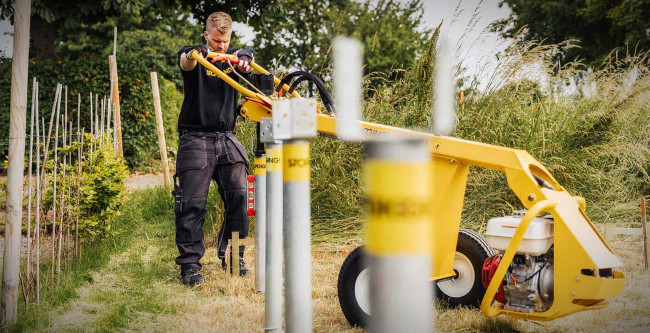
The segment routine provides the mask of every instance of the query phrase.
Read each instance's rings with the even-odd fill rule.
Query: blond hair
[[[207,18],[206,23],[206,31],[210,31],[212,28],[216,28],[220,33],[226,33],[231,30],[232,26],[232,21],[231,17],[227,13],[221,12],[214,12]]]

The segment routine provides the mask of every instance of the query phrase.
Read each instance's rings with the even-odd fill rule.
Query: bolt
[[[535,196],[534,194],[530,194],[528,197],[529,202],[530,201],[534,201],[535,200]]]
[[[575,292],[571,292],[571,296],[575,296],[577,294]]]
[[[580,281],[580,278],[578,277],[576,277],[576,281]]]

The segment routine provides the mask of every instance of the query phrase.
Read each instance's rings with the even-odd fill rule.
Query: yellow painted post
[[[367,183],[368,215],[366,231],[366,254],[370,277],[370,306],[372,313],[368,327],[371,332],[433,332],[432,307],[433,292],[431,281],[431,248],[432,222],[431,199],[432,195],[430,158],[426,142],[420,139],[396,139],[398,140],[370,142],[367,146],[368,157],[365,169]]]

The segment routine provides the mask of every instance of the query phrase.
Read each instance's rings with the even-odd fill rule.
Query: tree
[[[575,39],[579,40],[580,48],[569,49],[562,55],[566,59],[572,59],[576,57],[584,58],[588,64],[598,67],[614,48],[620,51],[633,53],[636,49],[650,50],[650,19],[650,0],[614,0],[608,1],[586,0],[551,0],[547,1],[527,0],[502,0],[500,6],[506,5],[511,8],[512,13],[508,19],[496,21],[493,25],[493,31],[499,31],[503,37],[517,37],[527,40],[543,40],[549,43],[560,43],[566,40]],[[522,27],[526,27],[523,34],[517,35]]]
[[[213,11],[224,11],[230,14],[234,20],[248,23],[256,31],[256,37],[253,43],[256,49],[255,55],[256,61],[267,66],[279,66],[283,68],[296,68],[318,72],[329,65],[328,53],[333,39],[340,34],[352,36],[361,40],[365,49],[366,72],[389,72],[391,68],[408,68],[414,65],[416,57],[423,51],[431,31],[422,27],[422,0],[412,0],[406,3],[393,0],[383,0],[361,3],[349,0],[273,0],[269,1],[251,0],[228,1],[222,2],[212,1],[180,0],[183,4],[191,6],[194,17],[202,23]]]
[[[30,23],[30,57],[35,57],[43,59],[53,56],[57,48],[58,42],[66,41],[69,34],[83,33],[82,28],[104,21],[108,18],[118,17],[124,13],[129,13],[141,9],[154,9],[160,12],[170,9],[172,10],[178,7],[178,2],[174,0],[123,0],[119,1],[105,0],[97,1],[75,0],[60,1],[38,0],[32,0],[32,15]],[[0,19],[9,18],[13,25],[14,0],[0,0]]]

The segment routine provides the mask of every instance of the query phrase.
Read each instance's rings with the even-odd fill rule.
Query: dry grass
[[[127,251],[112,257],[109,264],[92,275],[92,282],[79,288],[77,298],[50,313],[50,325],[41,331],[73,331],[218,332],[241,332],[262,331],[264,327],[264,294],[255,292],[253,276],[229,279],[221,267],[214,248],[208,250],[203,260],[206,283],[196,288],[183,287],[177,276],[177,268],[171,260],[175,250],[170,239],[149,239],[136,237]],[[626,265],[622,269],[628,279],[622,296],[613,300],[611,306],[602,310],[579,313],[547,323],[540,323],[501,317],[494,319],[484,318],[477,309],[457,309],[438,304],[435,312],[436,330],[444,332],[470,331],[503,332],[521,331],[526,332],[589,332],[610,331],[645,332],[650,326],[650,273],[643,269],[641,237],[617,238],[610,244]],[[323,236],[315,236],[312,249],[313,311],[313,326],[315,332],[362,332],[360,328],[351,328],[341,312],[338,302],[336,284],[339,268],[347,254],[363,241],[357,234],[333,241]],[[124,308],[126,321],[112,327],[111,314],[120,315],[114,308]],[[133,289],[142,289],[153,298],[133,294]],[[251,259],[253,251],[250,247],[245,255]],[[249,262],[251,268],[255,263]]]

